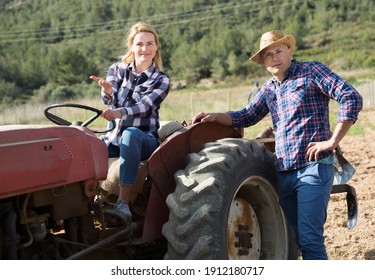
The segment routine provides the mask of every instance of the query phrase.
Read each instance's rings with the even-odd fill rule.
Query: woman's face
[[[149,32],[141,32],[137,34],[136,34],[132,45],[132,49],[135,55],[135,60],[137,65],[143,64],[147,64],[147,67],[151,65],[155,56],[158,47],[155,41],[155,38],[153,34]]]

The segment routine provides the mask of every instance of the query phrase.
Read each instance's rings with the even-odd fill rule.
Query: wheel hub
[[[255,212],[249,203],[244,199],[236,197],[232,202],[228,217],[227,232],[227,241],[228,259],[259,259],[261,246],[261,237],[258,220]]]

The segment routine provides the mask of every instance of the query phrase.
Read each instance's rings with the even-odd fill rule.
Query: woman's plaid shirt
[[[122,115],[122,119],[116,119],[116,128],[105,135],[101,137],[107,144],[111,143],[117,145],[124,129],[128,127],[137,127],[146,133],[158,138],[157,130],[160,128],[159,117],[159,110],[162,102],[168,94],[170,85],[169,77],[164,73],[160,71],[153,65],[144,72],[137,74],[134,71],[134,63],[128,64],[117,62],[109,67],[106,79],[109,83],[113,84],[112,95],[107,95],[101,91],[101,96],[102,102],[110,108],[119,110]]]

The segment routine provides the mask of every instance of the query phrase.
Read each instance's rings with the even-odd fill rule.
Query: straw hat
[[[295,38],[291,35],[284,35],[281,31],[277,30],[272,30],[274,31],[267,32],[262,35],[260,42],[260,48],[258,52],[249,59],[259,64],[263,64],[263,62],[260,56],[261,52],[268,47],[278,44],[284,44],[288,46],[291,50],[293,52],[296,43]]]

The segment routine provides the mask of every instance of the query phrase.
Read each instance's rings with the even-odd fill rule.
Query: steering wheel
[[[47,106],[44,110],[44,114],[48,120],[49,119],[52,122],[59,125],[64,125],[68,126],[73,125],[78,125],[84,127],[86,127],[100,116],[102,112],[103,111],[89,106],[78,104],[54,104]],[[50,110],[54,108],[77,108],[91,111],[97,114],[83,122],[77,121],[72,123],[69,121],[63,118],[57,116],[51,113]],[[112,126],[107,129],[103,130],[92,130],[92,132],[97,133],[105,133],[110,131],[114,129],[116,125],[115,121],[112,121]]]

